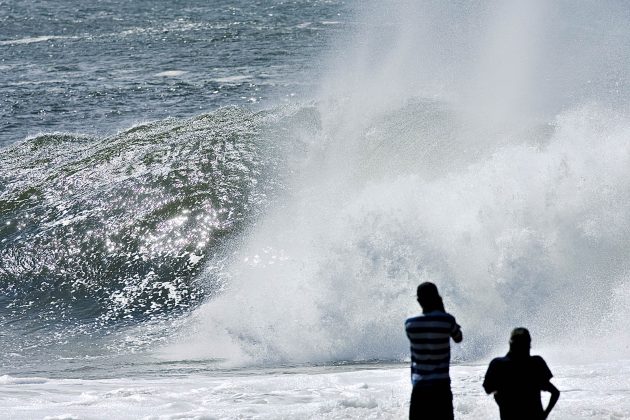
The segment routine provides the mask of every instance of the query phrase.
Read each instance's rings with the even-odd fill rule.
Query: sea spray
[[[542,343],[588,336],[599,327],[602,311],[611,311],[611,291],[626,284],[621,275],[627,271],[626,256],[630,246],[623,233],[629,228],[629,152],[627,145],[630,126],[606,110],[586,107],[558,116],[548,138],[503,147],[467,166],[430,179],[404,171],[383,176],[377,167],[374,178],[341,193],[329,183],[294,192],[291,202],[269,214],[256,228],[231,265],[227,290],[193,314],[196,347],[185,351],[185,356],[251,358],[258,362],[321,362],[335,360],[402,359],[407,345],[400,328],[400,318],[417,311],[413,290],[420,281],[435,281],[442,289],[449,309],[460,316],[468,341],[454,355],[468,360],[483,356],[490,348],[504,340],[505,331],[518,324],[530,326]]]
[[[529,327],[540,346],[604,336],[599,327],[620,318],[607,316],[627,287],[630,211],[629,124],[623,93],[628,91],[620,61],[594,46],[612,40],[628,19],[616,13],[617,4],[586,3],[573,10],[568,3],[497,6],[490,2],[399,2],[385,14],[376,6],[367,9],[357,36],[346,43],[343,58],[337,59],[322,86],[319,107],[323,129],[312,140],[306,165],[296,173],[286,195],[280,198],[242,243],[227,271],[229,288],[193,313],[176,344],[165,351],[166,357],[217,357],[245,363],[300,363],[348,360],[402,360],[408,351],[401,320],[418,309],[412,292],[421,281],[435,281],[443,292],[447,308],[460,318],[466,340],[454,353],[455,360],[475,360],[504,345],[506,331],[519,324]],[[625,46],[614,49],[627,58]]]

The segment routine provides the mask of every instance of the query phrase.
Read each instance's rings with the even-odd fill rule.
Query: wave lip
[[[15,385],[38,384],[43,384],[49,381],[47,378],[35,377],[15,377],[8,375],[2,375],[0,378],[0,385]]]
[[[155,74],[156,77],[177,77],[185,74],[189,72],[182,70],[168,70]]]
[[[207,298],[218,295],[226,286],[225,268],[242,234],[253,225],[277,195],[285,188],[286,162],[281,156],[289,149],[303,147],[288,127],[312,123],[314,111],[309,106],[254,112],[232,106],[184,120],[172,118],[138,125],[110,137],[97,137],[68,133],[41,134],[6,148],[0,159],[0,318],[7,327],[7,335],[0,345],[10,351],[28,355],[29,361],[48,345],[56,346],[56,353],[73,355],[76,349],[98,346],[115,351],[146,346],[154,340],[166,339],[151,327],[136,329],[145,322],[160,324],[184,314]],[[106,337],[127,327],[134,328],[134,338],[118,335],[110,341]],[[2,360],[10,367],[16,364],[11,357]],[[101,337],[108,343],[96,345]]]
[[[267,162],[262,154],[259,136],[267,123],[265,114],[256,114],[237,108],[227,108],[186,120],[170,119],[139,125],[111,137],[98,138],[67,133],[43,134],[7,148],[0,159],[0,256],[0,288],[3,292],[3,313],[14,315],[40,309],[52,320],[72,307],[74,318],[104,317],[102,321],[155,314],[179,307],[187,307],[200,299],[206,286],[195,280],[195,275],[226,237],[238,231],[263,206],[270,189],[264,181]]]

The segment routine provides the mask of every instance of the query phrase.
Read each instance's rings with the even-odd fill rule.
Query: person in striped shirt
[[[450,384],[449,368],[450,362],[450,338],[458,344],[463,338],[461,329],[453,316],[445,311],[442,299],[435,284],[428,281],[419,285],[417,289],[417,298],[422,310],[422,315],[410,318],[405,321],[406,333],[410,341],[411,359],[411,380],[413,387],[411,398],[409,416],[410,420],[416,419],[449,420],[453,419],[453,399]]]

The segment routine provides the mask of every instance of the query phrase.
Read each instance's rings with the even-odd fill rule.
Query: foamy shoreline
[[[407,368],[401,367],[380,369],[315,373],[264,374],[245,376],[219,376],[201,375],[171,376],[153,379],[128,378],[101,380],[24,378],[0,377],[0,417],[8,419],[99,419],[108,418],[131,419],[222,419],[242,418],[263,419],[398,419],[406,417],[410,387]],[[551,419],[617,419],[630,418],[630,367],[624,361],[604,364],[556,366],[554,383],[562,390],[561,399]],[[485,395],[481,387],[485,365],[470,366],[453,366],[452,373],[455,412],[458,419],[498,419],[498,412],[492,398]]]

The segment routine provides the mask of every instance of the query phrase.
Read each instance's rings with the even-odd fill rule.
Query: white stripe
[[[434,370],[438,369],[447,368],[449,367],[449,362],[447,361],[438,365],[434,365],[418,363],[412,363],[412,367],[414,367],[423,370]]]
[[[412,374],[412,381],[434,380],[437,379],[449,379],[449,374],[447,373],[433,374],[423,375],[415,374],[416,373]]]

